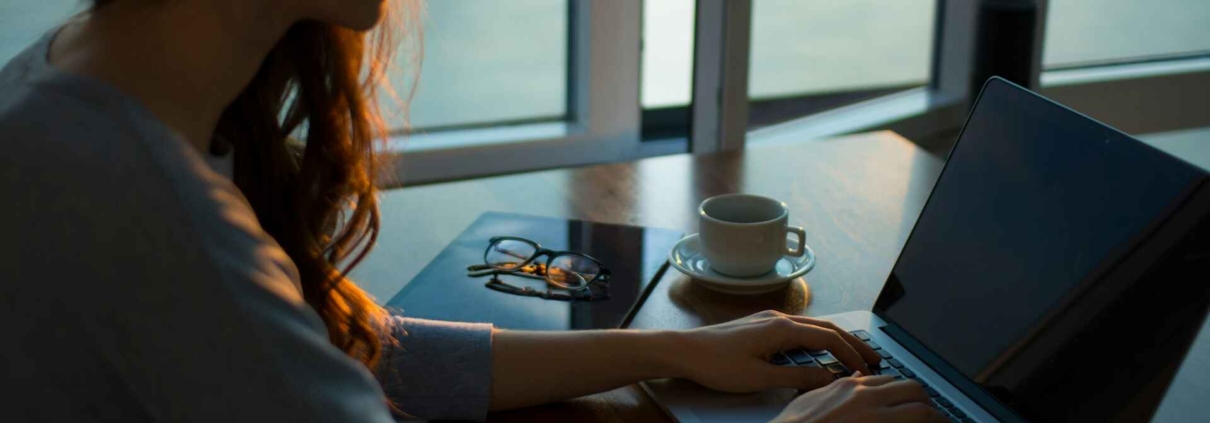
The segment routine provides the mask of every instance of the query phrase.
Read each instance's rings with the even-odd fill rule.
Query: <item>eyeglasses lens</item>
[[[583,288],[601,272],[600,266],[591,260],[579,256],[571,255],[560,255],[551,260],[547,273],[547,279],[554,283],[573,289]]]
[[[513,270],[520,266],[533,256],[536,252],[536,248],[531,244],[519,241],[504,239],[492,244],[488,249],[485,258],[487,264],[501,270]]]

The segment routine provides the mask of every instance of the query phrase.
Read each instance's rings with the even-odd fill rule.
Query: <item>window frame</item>
[[[975,44],[972,35],[976,30],[978,2],[937,0],[935,13],[929,77],[926,85],[881,97],[875,98],[755,130],[749,133],[749,145],[765,146],[827,138],[861,132],[891,130],[927,148],[943,143],[951,131],[960,126],[965,116],[965,100],[970,97],[970,77]]]
[[[763,146],[827,138],[859,132],[893,130],[927,149],[942,154],[947,153],[966,117],[968,103],[978,92],[971,92],[972,60],[976,53],[973,34],[977,31],[977,2],[961,0],[937,0],[931,71],[928,86],[869,100],[752,131],[748,135],[748,145]],[[1048,0],[1036,0],[1039,8],[1039,22],[1033,61],[1034,74],[1039,82],[1036,90],[1046,96],[1130,134],[1140,134],[1210,126],[1210,95],[1202,95],[1210,84],[1210,55],[1169,57],[1164,59],[1142,58],[1138,61],[1042,71],[1041,66]]]
[[[1210,83],[1210,55],[1173,57],[1165,60],[1152,60],[1046,71],[1041,74],[1040,93],[1085,114],[1115,127],[1129,134],[1144,134],[1210,126]]]
[[[734,128],[749,105],[746,93],[746,72],[725,69],[741,57],[746,65],[750,46],[749,33],[728,35],[727,31],[750,31],[736,16],[750,16],[751,0],[697,0],[694,50],[711,49],[714,59],[704,60],[695,54],[692,86],[693,98],[689,106],[643,110],[640,102],[642,23],[642,0],[569,0],[568,116],[565,120],[461,129],[391,137],[385,151],[394,170],[380,179],[380,186],[394,187],[569,166],[618,161],[691,151],[695,153],[808,141],[865,131],[892,130],[937,153],[948,151],[966,115],[969,101],[973,97],[971,76],[977,26],[977,2],[962,0],[937,0],[930,74],[927,85],[855,103],[777,124],[742,132],[740,140],[694,136],[675,129],[711,121]],[[1210,95],[1201,95],[1210,84],[1210,55],[1043,71],[1039,68],[1048,0],[1038,0],[1040,25],[1033,66],[1040,93],[1129,133],[1147,133],[1210,126]],[[703,97],[715,104],[699,108]],[[703,21],[702,10],[715,12]],[[744,95],[725,95],[739,89]]]
[[[567,166],[627,160],[653,154],[667,153],[676,147],[667,145],[640,146],[639,72],[641,3],[637,0],[607,1],[569,0],[568,114],[566,120],[450,130],[390,136],[384,150],[385,159],[392,166],[379,179],[379,185],[387,188]]]

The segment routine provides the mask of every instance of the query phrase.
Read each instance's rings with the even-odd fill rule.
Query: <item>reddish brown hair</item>
[[[266,58],[256,76],[222,116],[215,135],[230,142],[235,151],[235,182],[251,203],[263,227],[281,245],[299,269],[304,297],[325,322],[332,343],[374,371],[384,343],[392,340],[386,327],[386,312],[346,275],[366,256],[378,236],[380,218],[374,182],[381,166],[375,153],[377,143],[386,139],[387,127],[377,102],[395,46],[391,34],[397,27],[390,12],[386,21],[372,34],[312,21],[295,23]],[[301,143],[291,136],[302,132]]]

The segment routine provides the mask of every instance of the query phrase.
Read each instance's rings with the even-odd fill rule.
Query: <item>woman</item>
[[[0,213],[4,233],[18,236],[0,256],[4,285],[0,320],[13,343],[0,353],[8,367],[3,391],[17,394],[5,414],[36,421],[120,420],[217,421],[240,420],[326,421],[390,421],[392,415],[425,418],[484,419],[488,411],[522,407],[606,390],[650,378],[681,377],[718,390],[740,392],[786,387],[813,390],[790,405],[778,420],[939,420],[918,384],[865,375],[880,357],[850,335],[825,322],[770,312],[687,332],[598,331],[550,333],[497,330],[489,326],[425,321],[389,315],[344,275],[366,254],[378,233],[373,145],[385,132],[373,98],[391,45],[367,38],[390,6],[376,0],[98,0],[89,11],[48,33],[0,71],[0,130],[6,153],[0,160],[4,196],[12,201]],[[773,352],[794,347],[828,349],[859,374],[836,383],[821,369],[776,367],[765,361]],[[414,30],[413,20],[383,30]]]

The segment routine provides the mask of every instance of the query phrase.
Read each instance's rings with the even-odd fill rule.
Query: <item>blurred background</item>
[[[693,151],[690,134],[698,0],[618,0],[616,5],[593,5],[591,0],[439,0],[426,2],[424,58],[418,90],[411,106],[411,132],[397,118],[398,150],[458,159],[462,170],[428,171],[422,166],[411,166],[410,183]],[[967,1],[939,0],[750,0],[746,79],[748,147],[794,133],[778,126],[798,121],[817,129],[797,132],[802,139],[864,130],[893,129],[941,155],[949,147],[965,113],[937,95],[946,85],[940,68],[956,60],[936,50],[976,38],[979,27],[971,18],[955,24],[945,11]],[[1204,113],[1210,57],[1210,2],[1203,0],[1042,0],[1039,91],[1133,134],[1168,140],[1182,149],[1210,142],[1210,116]],[[77,0],[4,0],[0,5],[0,61],[6,61],[38,37],[86,6]],[[928,119],[875,119],[864,124],[839,125],[822,120],[819,115],[887,98],[926,105],[916,113]],[[519,159],[506,166],[479,165],[467,148],[501,148],[534,140],[580,146],[578,150],[553,150],[546,159]],[[397,87],[407,87],[408,69],[398,70],[394,82]],[[596,102],[606,91],[623,92],[602,106]],[[582,148],[586,143],[610,144],[610,149]],[[872,117],[878,110],[858,111]]]

